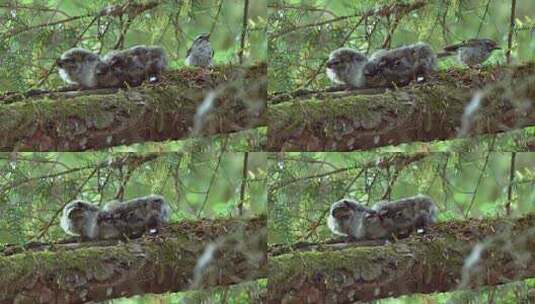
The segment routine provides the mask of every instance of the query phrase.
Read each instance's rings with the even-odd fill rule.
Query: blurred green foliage
[[[355,48],[368,54],[385,47],[395,47],[420,41],[428,42],[437,51],[446,45],[474,37],[487,37],[495,40],[505,51],[496,51],[486,64],[504,63],[510,19],[511,1],[471,0],[430,0],[421,8],[405,13],[398,13],[386,16],[372,15],[360,21],[362,13],[397,3],[410,4],[418,1],[414,0],[397,1],[393,0],[363,0],[359,1],[343,0],[270,0],[268,6],[270,8],[268,36],[269,60],[269,90],[273,92],[293,91],[300,87],[315,88],[323,88],[330,85],[322,65],[332,50],[343,46]],[[515,63],[535,59],[535,6],[532,1],[517,1],[516,16],[516,29],[513,36],[512,55]],[[440,62],[440,68],[449,68],[460,65],[452,58]],[[386,38],[392,29],[393,34],[389,43]]]
[[[137,296],[130,299],[114,300],[107,302],[111,304],[136,304],[149,303],[172,304],[213,304],[217,303],[238,304],[242,304],[261,303],[261,294],[265,293],[267,288],[267,279],[263,279],[255,282],[250,282],[239,284],[234,286],[213,288],[208,290],[198,291],[192,291],[175,294],[159,295]]]
[[[187,50],[196,36],[204,32],[212,32],[211,40],[215,50],[215,64],[238,64],[237,54],[240,47],[240,38],[243,27],[243,0],[168,0],[140,1],[114,0],[110,1],[98,0],[91,1],[77,0],[2,0],[0,4],[0,70],[0,93],[7,91],[24,91],[33,86],[55,87],[60,85],[61,81],[53,67],[56,59],[65,51],[74,46],[83,47],[102,54],[116,48],[125,48],[138,44],[154,44],[164,46],[170,59],[170,69],[183,67]],[[244,52],[246,65],[265,60],[267,56],[266,24],[267,18],[266,1],[250,1],[248,13],[248,27]],[[114,5],[131,5],[153,3],[158,3],[155,7],[145,10],[138,15],[131,18],[126,14],[121,17],[108,15],[97,17],[105,8]],[[121,34],[126,31],[121,47]]]
[[[509,304],[529,304],[533,303],[533,299],[532,295],[535,290],[535,279],[529,279],[527,280],[498,286],[482,288],[478,290],[458,291],[447,293],[442,293],[427,295],[418,294],[416,295],[403,296],[395,299],[385,299],[369,302],[375,304],[486,304],[490,303]]]

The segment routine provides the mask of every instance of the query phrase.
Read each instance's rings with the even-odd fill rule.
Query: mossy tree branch
[[[535,125],[535,63],[512,68],[496,67],[481,71],[462,70],[440,74],[426,83],[368,95],[358,95],[352,92],[322,93],[313,97],[297,98],[271,105],[269,111],[268,150],[273,151],[346,151],[367,149],[410,142],[452,139],[458,136],[464,119],[469,122],[468,134],[472,135],[497,133]],[[483,90],[483,97],[480,102],[480,106],[473,117],[463,118],[467,104],[472,100],[475,90]]]
[[[194,267],[208,243],[217,244],[212,262],[208,264],[195,283],[195,287],[207,287],[231,285],[267,276],[266,241],[266,218],[256,218],[247,221],[229,220],[186,222],[167,226],[158,236],[126,241],[105,241],[82,243],[65,243],[35,246],[21,251],[10,248],[0,253],[0,303],[83,303],[147,293],[157,293],[186,290],[193,287]]]
[[[194,135],[205,135],[234,132],[257,127],[264,124],[264,117],[266,94],[266,64],[261,64],[249,68],[229,67],[218,67],[212,72],[188,69],[168,72],[163,82],[157,84],[127,89],[106,89],[90,91],[51,93],[0,105],[0,150],[7,151],[80,151],[148,141],[158,141],[182,139],[192,135],[192,131],[196,130]],[[199,107],[208,97],[210,92],[215,92],[215,98],[211,107],[206,107],[201,116],[198,112]]]
[[[385,245],[330,244],[290,250],[278,250],[283,254],[270,256],[269,269],[269,303],[351,303],[407,294],[449,291],[459,288],[474,288],[487,285],[495,285],[527,278],[535,277],[535,266],[533,254],[535,248],[535,213],[515,220],[500,219],[472,220],[461,222],[448,222],[437,224],[424,235],[413,236]],[[465,267],[466,258],[472,253],[471,267]],[[473,248],[479,243],[481,251]]]

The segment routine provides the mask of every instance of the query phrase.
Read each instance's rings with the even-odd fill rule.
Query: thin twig
[[[121,30],[116,42],[113,48],[111,49],[116,50],[123,49],[124,47],[124,42],[127,32],[131,25],[134,18],[127,17],[127,20],[123,23],[122,21],[121,24]]]
[[[481,173],[479,176],[475,189],[474,189],[472,197],[468,207],[465,213],[465,218],[468,218],[468,215],[474,203],[477,192],[482,181],[482,178],[486,170],[490,156],[492,152],[492,147],[489,147]],[[492,138],[491,146],[494,146],[494,143],[496,138],[494,135]]]
[[[393,177],[389,177],[387,188],[384,193],[381,199],[384,200],[390,200],[393,188],[399,176],[399,175],[403,168],[399,168],[397,167],[393,169],[395,170],[392,176]]]
[[[447,45],[449,41],[448,37],[449,29],[446,21],[449,8],[449,5],[446,5],[446,7],[442,16],[441,24],[443,40]]]
[[[391,48],[392,38],[395,31],[404,15],[396,15],[395,14],[393,23],[389,24],[389,28],[388,33],[382,44],[382,48],[387,49]]]
[[[481,19],[480,25],[479,25],[476,37],[479,37],[482,27],[483,24],[485,19],[488,12],[489,7],[491,0],[488,0],[486,5],[484,13]]]
[[[243,22],[240,44],[240,47],[238,55],[239,59],[239,63],[242,64],[243,62],[243,54],[245,46],[245,39],[247,31],[248,18],[248,14],[249,0],[244,0]]]
[[[32,26],[17,30],[13,30],[10,34],[5,34],[5,36],[1,38],[9,38],[17,35],[23,32],[43,27],[46,27],[55,25],[69,22],[84,18],[91,17],[94,15],[92,14],[88,14],[86,15],[76,16],[56,21],[52,22],[45,23]]]
[[[57,177],[88,169],[90,169],[94,166],[85,166],[83,167],[73,168],[59,172],[46,175],[43,175],[35,177],[29,177],[23,180],[18,181],[14,181],[14,182],[5,186],[0,189],[0,193],[3,193],[9,190],[11,191],[15,188],[32,181],[44,179],[48,179]]]
[[[338,17],[335,13],[325,8],[321,8],[310,6],[302,6],[282,5],[278,5],[274,4],[276,5],[268,5],[268,9],[269,8],[277,10],[287,10],[291,9],[296,10],[303,10],[307,11],[318,12],[327,13],[334,17]]]
[[[350,15],[342,16],[323,21],[321,21],[303,25],[292,27],[294,28],[287,28],[281,32],[270,35],[270,39],[275,39],[281,36],[286,35],[294,31],[303,29],[311,27],[315,27],[333,23],[357,17],[365,18],[365,17],[373,15],[378,16],[385,16],[393,13],[394,12],[403,12],[407,13],[413,10],[419,9],[427,4],[427,1],[417,0],[412,3],[407,4],[401,3],[397,3],[389,5],[386,5],[378,9],[376,8]]]
[[[356,164],[358,165],[338,169],[323,173],[301,177],[297,177],[292,179],[287,179],[275,184],[270,187],[274,191],[287,186],[293,183],[306,180],[320,178],[332,175],[340,174],[349,171],[357,169],[363,166],[359,164]]]
[[[243,216],[243,206],[245,197],[245,193],[247,181],[248,163],[248,152],[245,152],[244,155],[241,184],[240,191],[240,201],[238,205],[238,210],[239,216]]]
[[[511,156],[510,167],[510,172],[508,190],[508,199],[506,205],[506,214],[509,216],[511,213],[512,193],[513,185],[514,185],[515,171],[515,164],[516,152],[512,152]]]
[[[226,150],[227,142],[227,138],[225,138],[225,140],[221,148],[220,153],[217,160],[216,166],[213,173],[209,184],[202,204],[196,216],[200,218],[201,214],[205,207],[207,203],[208,199],[210,193],[219,169],[223,155]]]
[[[510,27],[508,37],[508,48],[506,52],[506,55],[507,63],[510,63],[510,57],[512,46],[512,42],[513,34],[515,26],[515,16],[516,4],[516,0],[512,0],[511,9]]]
[[[211,28],[209,33],[212,34],[218,21],[220,13],[222,8],[223,0],[220,0],[216,14],[213,20]]]
[[[50,12],[59,13],[65,16],[69,18],[72,17],[65,12],[61,10],[45,7],[36,6],[36,7],[20,5],[21,4],[15,4],[15,6],[10,5],[0,4],[0,8],[17,9],[22,9],[39,11]]]

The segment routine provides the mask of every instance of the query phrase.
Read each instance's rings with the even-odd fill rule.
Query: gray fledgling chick
[[[96,66],[95,71],[95,75],[97,83],[97,87],[103,88],[106,87],[118,87],[123,86],[126,81],[125,75],[119,70],[115,69],[115,66],[105,61],[100,61]]]
[[[132,47],[128,50],[131,55],[132,53],[132,67],[138,70],[140,75],[145,79],[143,80],[149,80],[150,82],[157,81],[159,74],[167,68],[168,60],[165,51],[162,47],[154,46],[150,46],[140,45]]]
[[[366,218],[376,215],[376,211],[366,207],[354,200],[350,199],[342,199],[330,205],[331,206],[327,220],[327,224],[332,233],[343,236],[347,236],[351,240],[357,240],[364,239],[366,235]]]
[[[460,43],[444,47],[444,51],[449,52],[457,52],[459,62],[471,67],[481,64],[486,61],[494,50],[501,49],[496,42],[490,39],[484,38],[476,38],[472,39],[466,40]]]
[[[436,222],[436,218],[438,210],[431,198],[423,195],[418,195],[390,202],[386,201],[377,203],[373,208],[368,208],[351,199],[343,199],[334,203],[331,207],[327,221],[328,226],[333,233],[339,235],[348,236],[350,240],[365,240],[388,239],[393,237],[406,236],[415,230],[424,229],[428,226]]]
[[[107,53],[102,59],[102,64],[97,65],[97,73],[104,81],[108,78],[114,79],[118,85],[122,85],[126,83],[133,85],[134,79],[139,79],[136,84],[137,85],[143,81],[139,75],[138,69],[143,69],[143,67],[134,66],[133,60],[130,58],[132,57],[127,50],[114,50]]]
[[[103,207],[103,211],[109,214],[116,228],[124,235],[130,237],[138,237],[146,232],[153,233],[157,233],[162,223],[168,223],[170,214],[170,208],[163,197],[158,195],[151,195],[143,197],[137,198],[127,201],[120,202],[114,201],[108,203]]]
[[[377,212],[375,216],[371,216],[367,218],[365,223],[366,231],[366,239],[379,239],[388,238],[394,236],[406,236],[415,230],[424,229],[428,226],[435,223],[438,211],[437,207],[430,197],[421,195],[405,198],[394,201],[385,201],[375,204],[372,209]]]
[[[209,33],[205,33],[197,36],[188,50],[187,55],[185,60],[185,64],[189,66],[196,66],[205,68],[208,67],[212,67],[212,60],[214,55],[214,51],[209,41],[210,35]]]
[[[56,64],[58,65],[60,77],[68,84],[76,84],[83,88],[92,88],[97,86],[97,81],[95,75],[95,69],[100,60],[99,56],[86,49],[80,48],[72,48],[62,54],[60,59],[56,60]]]
[[[366,56],[355,50],[350,48],[340,48],[331,52],[328,60],[326,64],[326,72],[329,79],[335,84],[344,84],[353,87],[363,87],[367,83],[363,73],[365,65],[367,64],[368,60]]]
[[[102,212],[98,207],[88,202],[81,200],[74,200],[65,206],[60,221],[60,225],[66,233],[72,235],[80,237],[82,241],[101,239],[110,239],[119,237],[121,235],[120,231],[116,228],[110,216],[106,212]]]
[[[104,64],[100,65],[97,74],[101,74],[103,79],[109,78],[111,83],[121,84],[126,83],[132,86],[139,86],[144,80],[154,81],[158,80],[159,74],[167,68],[168,61],[167,56],[163,48],[159,47],[151,47],[143,45],[139,45],[120,51],[112,51],[105,55],[102,61]]]
[[[426,43],[418,42],[418,43],[389,50],[380,50],[374,53],[370,58],[368,63],[365,68],[364,74],[367,82],[376,86],[388,86],[393,84],[402,85],[408,84],[412,80],[417,80],[419,76],[427,77],[437,68],[437,59],[436,55],[430,46]]]
[[[97,234],[97,220],[99,211],[98,207],[88,202],[81,200],[74,200],[66,205],[63,210],[61,219],[60,220],[60,225],[67,234],[79,236],[83,239],[91,239],[95,238]]]

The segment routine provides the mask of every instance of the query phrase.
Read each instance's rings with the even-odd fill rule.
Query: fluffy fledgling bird
[[[93,240],[101,240],[123,238],[134,238],[139,237],[145,233],[157,233],[162,224],[168,222],[170,214],[170,209],[163,197],[156,195],[151,195],[121,202],[115,201],[107,203],[102,209],[88,202],[81,200],[75,200],[66,205],[62,214],[60,225],[67,234],[79,236],[82,241]]]
[[[338,201],[332,204],[329,213],[327,220],[327,225],[334,234],[345,236],[352,240],[357,240],[364,239],[366,235],[366,218],[376,214],[375,210],[366,207],[354,200],[345,198]]]
[[[450,53],[457,52],[457,57],[460,62],[470,67],[473,67],[481,64],[487,60],[490,56],[494,50],[501,49],[496,42],[490,39],[484,38],[472,38],[474,39],[469,39],[457,44],[446,46],[443,51]]]
[[[209,41],[210,35],[209,33],[205,33],[197,36],[188,50],[186,55],[185,64],[189,66],[196,66],[205,68],[208,67],[212,67],[212,62],[214,54],[214,51]]]
[[[163,48],[158,46],[152,46],[138,45],[127,50],[132,55],[131,59],[133,63],[133,67],[137,69],[139,75],[145,79],[151,82],[157,81],[159,74],[167,68],[168,61],[167,56]]]
[[[101,62],[98,55],[86,49],[80,48],[71,48],[62,54],[60,58],[56,62],[59,68],[59,72],[60,76],[66,83],[80,86],[82,88],[93,88],[97,86],[97,80],[95,74],[96,66]]]
[[[418,76],[426,78],[437,68],[437,57],[435,53],[429,45],[422,42],[417,43],[388,50],[379,50],[372,55],[365,67],[364,73],[367,83],[376,86],[388,86],[393,84],[400,85],[408,84],[412,80],[418,80]]]
[[[380,239],[392,237],[407,236],[412,232],[420,229],[424,229],[428,226],[435,223],[437,218],[438,210],[435,204],[431,198],[420,194],[415,196],[404,198],[394,201],[384,201],[376,203],[372,208],[377,214],[367,217],[365,222],[367,239]]]
[[[110,239],[119,237],[122,235],[121,231],[117,228],[109,214],[100,210],[97,206],[88,202],[81,200],[74,200],[65,206],[60,221],[60,225],[66,233],[72,235],[80,237],[82,241],[101,239]]]
[[[98,67],[97,74],[102,75],[102,79],[111,78],[110,83],[126,83],[132,86],[139,86],[143,81],[148,80],[152,82],[158,80],[159,74],[167,68],[168,61],[167,56],[163,48],[156,46],[137,45],[125,50],[116,51],[112,51],[105,55],[102,60],[103,64]]]
[[[356,201],[349,199],[343,199],[332,204],[327,220],[327,224],[332,233],[339,235],[346,236],[351,240],[365,240],[388,239],[394,237],[406,236],[415,230],[424,229],[428,226],[436,222],[436,218],[438,210],[431,198],[423,195],[412,196],[395,201],[386,201],[377,203],[371,208],[366,207]]]
[[[326,72],[329,79],[335,84],[341,84],[359,88],[365,86],[366,82],[363,71],[368,61],[367,57],[354,49],[344,47],[335,50],[330,53],[329,58],[326,64]]]
[[[124,85],[126,81],[125,75],[120,71],[117,70],[117,66],[112,64],[109,62],[101,60],[96,66],[95,71],[96,83],[97,81],[97,87],[103,88],[106,87],[119,87]]]
[[[102,210],[107,213],[114,223],[117,229],[125,235],[132,237],[137,237],[146,232],[153,233],[157,233],[162,223],[168,223],[170,214],[170,207],[162,196],[156,195],[148,195],[150,196],[141,197],[122,202],[114,201],[107,203]]]

